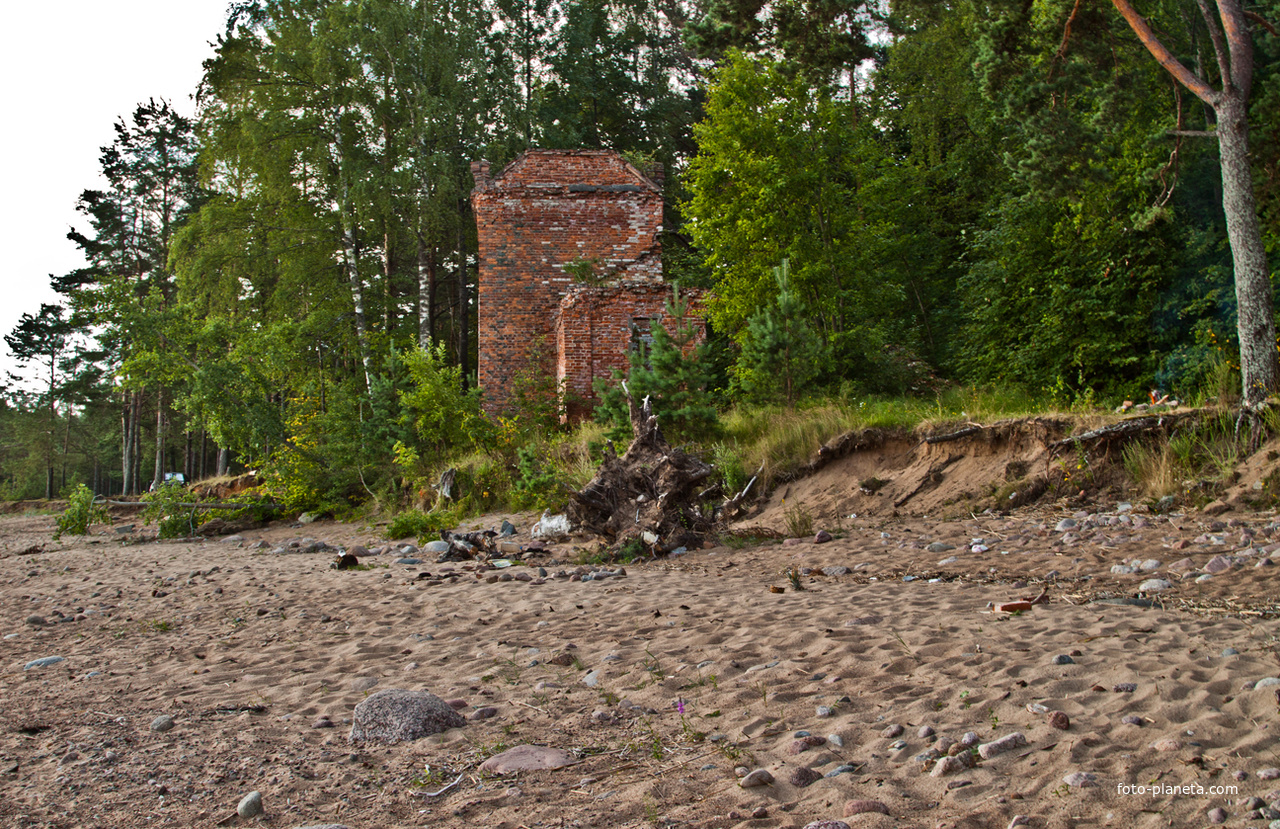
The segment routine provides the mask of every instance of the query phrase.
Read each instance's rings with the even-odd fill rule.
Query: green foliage
[[[460,367],[449,365],[444,344],[428,349],[419,349],[408,353],[404,359],[408,375],[408,388],[400,393],[400,400],[418,446],[440,458],[451,450],[482,445],[491,434],[491,426],[481,413],[478,393],[463,391]]]
[[[56,527],[53,537],[56,541],[63,535],[88,535],[90,526],[94,523],[106,523],[111,520],[105,505],[95,505],[93,492],[83,484],[78,484],[67,496],[67,506],[63,513],[56,520]]]
[[[824,358],[824,344],[807,322],[808,311],[792,290],[788,260],[784,259],[781,266],[772,269],[778,288],[776,304],[764,307],[748,320],[747,332],[735,371],[735,384],[744,396],[756,402],[767,402],[781,398],[788,407],[793,407],[798,396],[818,373]]]
[[[146,506],[143,513],[145,522],[156,521],[159,538],[177,538],[193,536],[197,527],[203,520],[197,505],[198,498],[190,491],[181,485],[163,484],[142,497]]]
[[[458,517],[449,511],[425,513],[417,510],[407,510],[394,516],[384,531],[384,537],[393,540],[413,537],[421,544],[431,540],[439,540],[439,534],[441,530],[454,528]]]
[[[718,418],[708,386],[709,372],[706,343],[697,343],[697,332],[688,314],[688,300],[682,300],[677,286],[672,299],[665,308],[671,323],[655,321],[651,328],[652,342],[649,348],[642,347],[631,352],[627,386],[631,398],[638,403],[646,396],[650,397],[664,433],[672,442],[705,440],[714,437],[718,430]],[[617,440],[627,439],[631,433],[628,395],[615,371],[612,385],[598,378],[594,388],[601,401],[595,413],[595,419],[612,427],[611,435]]]

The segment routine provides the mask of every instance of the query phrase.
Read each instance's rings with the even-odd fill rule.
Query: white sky
[[[223,31],[229,0],[64,0],[52,3],[14,3],[7,6],[0,34],[0,109],[4,126],[0,131],[0,249],[7,251],[0,264],[0,337],[11,332],[23,313],[37,313],[42,302],[55,302],[59,297],[49,289],[49,274],[63,274],[84,264],[75,245],[64,237],[72,225],[87,233],[89,225],[73,208],[81,191],[102,186],[98,174],[99,147],[112,142],[114,121],[130,116],[136,105],[153,97],[169,100],[180,113],[194,114],[193,94],[201,76],[201,63],[213,54],[210,44]],[[0,338],[0,379],[18,366]]]

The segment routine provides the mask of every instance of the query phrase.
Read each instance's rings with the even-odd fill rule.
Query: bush
[[[53,537],[56,541],[64,534],[85,536],[89,534],[89,527],[94,523],[105,523],[111,521],[105,506],[94,504],[94,494],[85,484],[78,484],[67,497],[68,505],[63,514],[56,519],[56,528]]]
[[[409,510],[396,515],[389,524],[383,536],[390,540],[413,537],[421,544],[429,540],[438,540],[441,530],[452,528],[457,522],[456,516],[450,511],[425,513],[417,510]]]

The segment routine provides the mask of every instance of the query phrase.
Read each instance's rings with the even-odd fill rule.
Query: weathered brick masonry
[[[478,228],[480,260],[478,300],[478,379],[489,411],[500,411],[508,400],[513,375],[529,362],[529,348],[541,337],[556,348],[556,365],[543,366],[576,395],[589,397],[593,379],[625,366],[632,339],[663,315],[671,287],[662,282],[661,261],[662,200],[660,186],[612,151],[570,151],[534,150],[524,153],[494,177],[486,161],[472,163],[475,186],[471,197]],[[597,260],[601,285],[577,284],[563,266],[576,260]]]

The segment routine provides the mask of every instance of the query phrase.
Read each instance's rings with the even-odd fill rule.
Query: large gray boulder
[[[440,698],[428,692],[397,689],[387,689],[371,695],[354,708],[352,726],[349,738],[351,742],[366,742],[393,743],[410,741],[466,725],[466,720]]]

